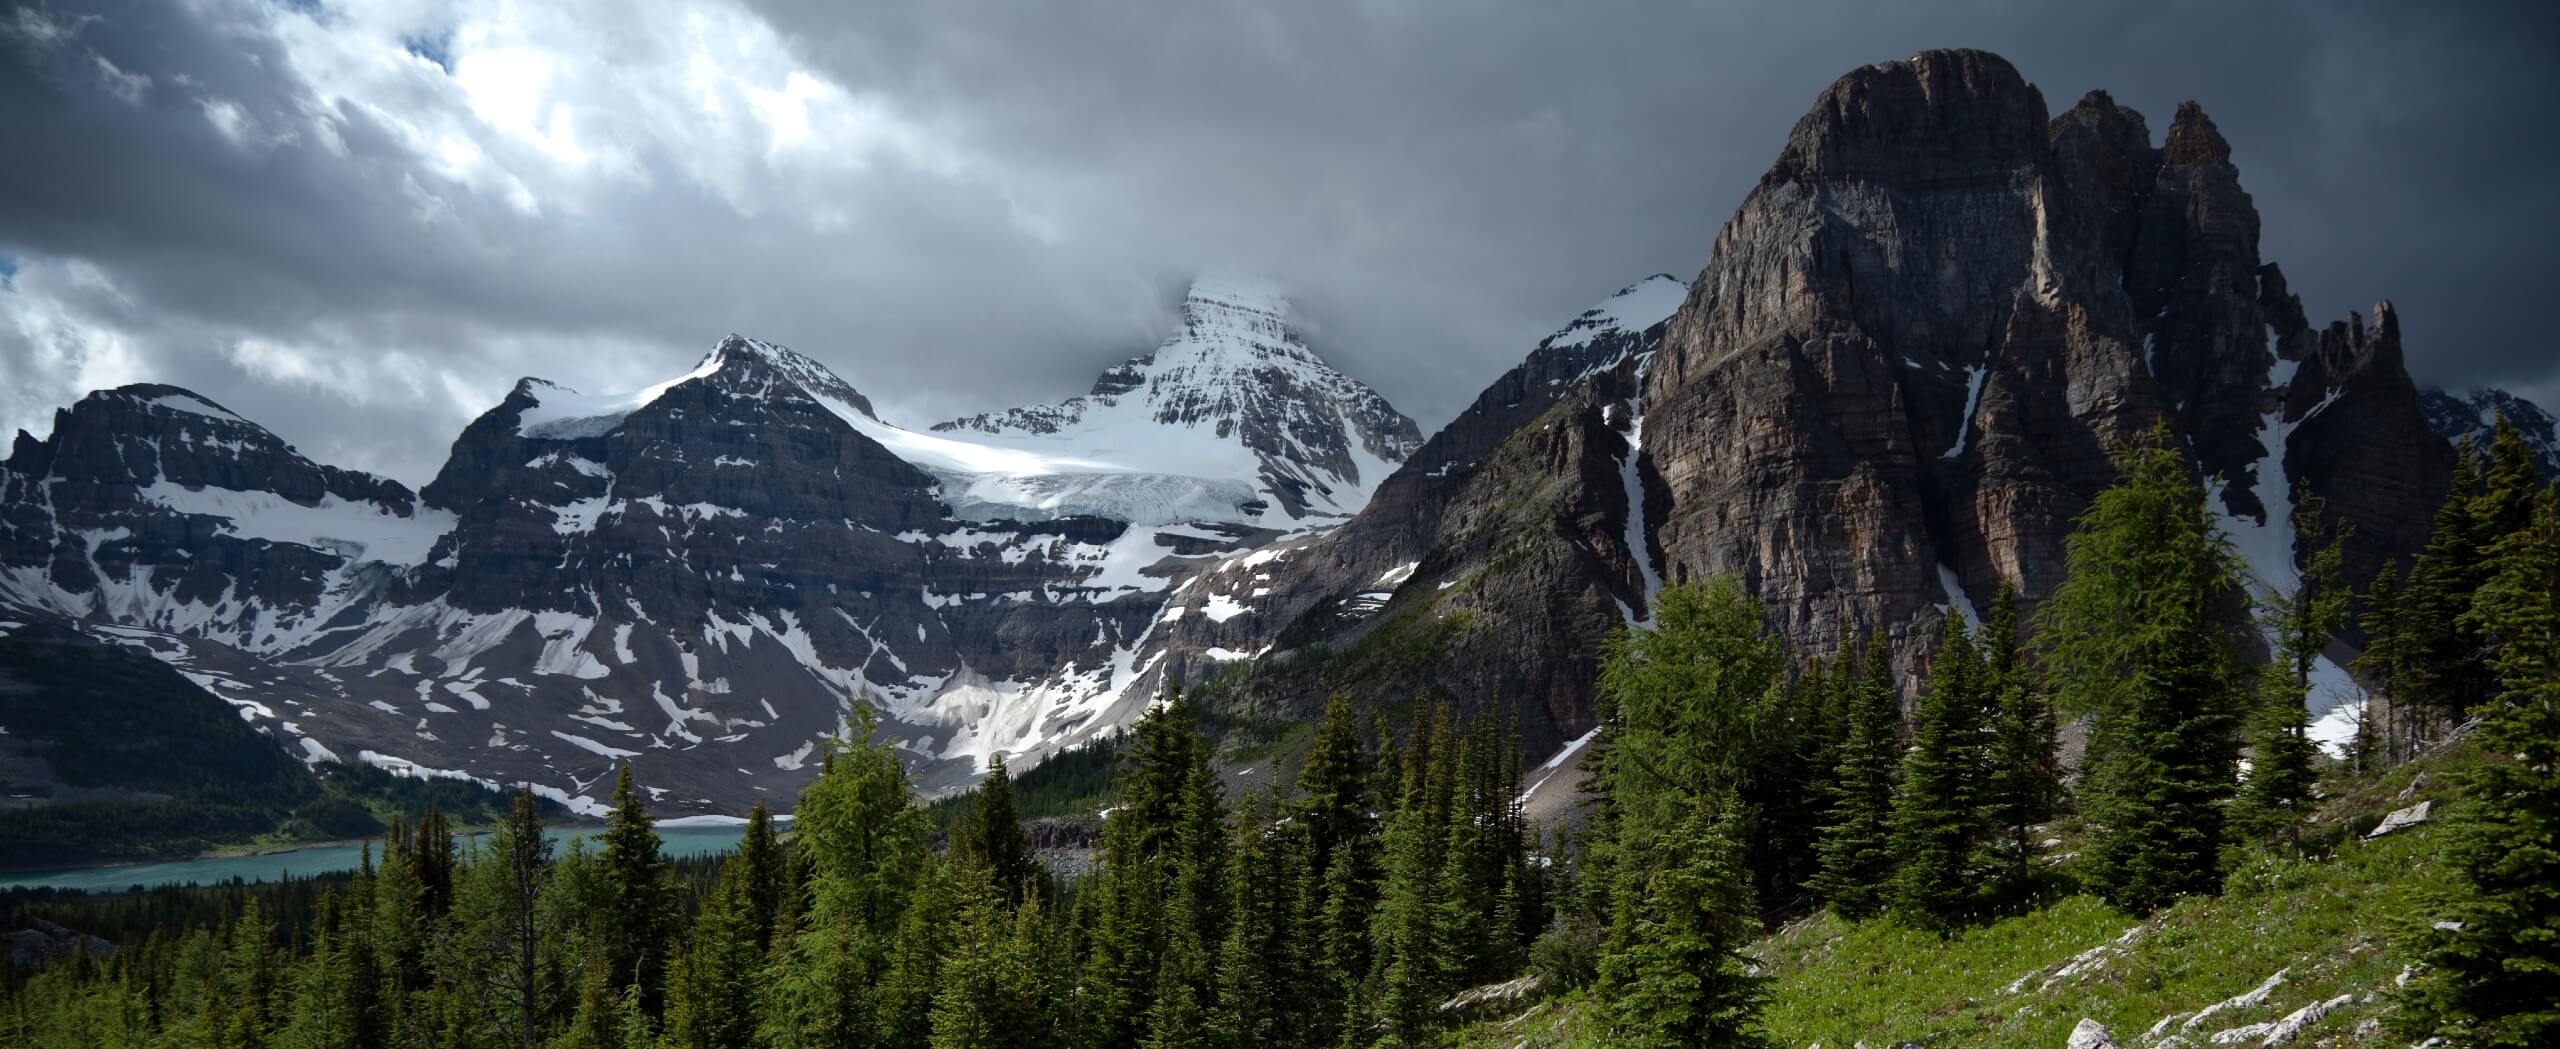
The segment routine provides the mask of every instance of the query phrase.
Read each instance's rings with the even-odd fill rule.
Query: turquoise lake
[[[258,855],[162,861],[19,873],[0,873],[0,890],[16,887],[47,887],[93,891],[120,891],[138,886],[226,883],[236,878],[253,883],[356,870],[360,846],[336,844]],[[733,849],[743,836],[744,826],[683,826],[658,829],[669,856],[682,857],[720,853]],[[548,835],[563,849],[569,840],[601,835],[602,827],[553,830]]]

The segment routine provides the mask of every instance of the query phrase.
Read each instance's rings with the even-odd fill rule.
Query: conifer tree
[[[1760,930],[1749,881],[1742,868],[1739,844],[1728,830],[1732,802],[1701,801],[1641,862],[1631,866],[1620,896],[1630,902],[1617,919],[1628,926],[1618,938],[1626,945],[1603,958],[1601,978],[1612,1021],[1610,1045],[1670,1049],[1765,1046],[1758,1019],[1764,984],[1744,951]]]
[[[1918,928],[1948,929],[1964,917],[1974,892],[1968,864],[1982,836],[1977,800],[1983,774],[1981,674],[1970,636],[1960,616],[1943,616],[1943,637],[1915,723],[1888,823],[1895,870],[1889,883],[1888,908],[1897,919]]]
[[[875,738],[876,715],[863,708],[858,737],[828,742],[821,774],[803,789],[794,821],[798,837],[791,854],[806,863],[806,921],[787,947],[777,944],[777,959],[769,972],[758,1038],[763,1044],[788,1047],[866,1045],[877,1024],[877,987],[886,975],[910,898],[928,871],[930,818],[915,803],[903,766],[892,749]]]
[[[1368,760],[1359,737],[1359,726],[1349,697],[1337,691],[1329,698],[1312,748],[1298,778],[1300,817],[1309,829],[1315,863],[1320,869],[1330,866],[1335,849],[1365,840],[1372,834]]]
[[[1778,839],[1759,832],[1767,806],[1801,793],[1803,774],[1796,766],[1798,744],[1783,682],[1784,646],[1764,628],[1765,609],[1728,576],[1701,583],[1666,587],[1656,598],[1651,629],[1614,633],[1599,679],[1606,711],[1603,771],[1618,849],[1639,852],[1679,823],[1698,797],[1730,795],[1740,800],[1734,831],[1757,854],[1746,851],[1746,869],[1758,879],[1786,869],[1793,858],[1767,846]]]
[[[1993,878],[1987,895],[1993,904],[2013,904],[2029,890],[2034,874],[2035,828],[2059,814],[2063,798],[2055,717],[2038,684],[2019,662],[2017,597],[2014,587],[2004,581],[1983,629],[1984,681],[1994,700],[1982,797],[1982,812],[1987,825],[1985,849]]]
[[[2447,1035],[2457,1044],[2496,1047],[2548,1046],[2560,1042],[2560,761],[2560,510],[2548,491],[2533,495],[2526,526],[2492,538],[2489,579],[2468,611],[2470,626],[2495,645],[2493,665],[2502,691],[2482,711],[2475,738],[2485,758],[2465,776],[2465,800],[2457,812],[2451,857],[2465,887],[2448,924],[2439,924],[2428,957],[2430,969],[2406,994],[2405,1025],[2413,1036]]]
[[[761,799],[751,809],[737,854],[724,868],[723,880],[734,877],[738,885],[736,904],[758,957],[769,951],[783,907],[786,878],[786,861],[775,835],[771,814]]]
[[[2251,733],[2252,767],[2233,808],[2237,829],[2256,840],[2299,848],[2299,827],[2310,813],[2317,784],[2317,744],[2309,738],[2307,705],[2317,662],[2333,637],[2349,625],[2353,595],[2345,579],[2342,530],[2324,535],[2325,503],[2304,484],[2296,488],[2292,544],[2303,562],[2291,591],[2271,594],[2261,614],[2269,621],[2273,657],[2261,673],[2261,696]]]
[[[2097,495],[2066,542],[2068,576],[2040,611],[2038,635],[2055,694],[2066,710],[2094,717],[2087,753],[2083,810],[2094,826],[2084,857],[2088,884],[2115,906],[2146,911],[2180,895],[2217,889],[2224,803],[2234,788],[2238,730],[2245,703],[2235,653],[2249,635],[2237,555],[2207,505],[2207,492],[2164,427],[2119,459],[2119,482]]]
[[[2413,564],[2396,599],[2397,660],[2395,705],[2407,753],[2463,719],[2472,703],[2495,693],[2486,663],[2487,645],[2472,622],[2463,618],[2475,592],[2485,583],[2486,546],[2471,504],[2480,495],[2476,453],[2467,440],[2459,446],[2446,500],[2438,509],[2427,544]]]
[[[987,876],[983,867],[958,871],[953,864],[930,861],[917,889],[908,896],[888,962],[888,969],[876,991],[873,1004],[878,1030],[875,1044],[885,1049],[923,1049],[930,1033],[932,1013],[943,981],[943,957],[951,949],[964,903],[965,883],[983,881]]]
[[[1249,795],[1237,809],[1236,834],[1226,872],[1226,912],[1230,918],[1215,953],[1215,1007],[1209,1023],[1219,1045],[1242,1047],[1268,1047],[1278,1035],[1282,1009],[1294,970],[1287,968],[1295,953],[1289,934],[1296,869],[1288,861],[1285,832],[1268,828],[1272,808],[1262,795]]]
[[[1122,795],[1104,822],[1102,871],[1085,892],[1092,899],[1093,929],[1084,959],[1079,1023],[1084,1044],[1128,1046],[1147,1038],[1155,1014],[1159,984],[1175,930],[1187,929],[1194,944],[1194,968],[1183,975],[1192,987],[1206,975],[1205,947],[1197,944],[1203,927],[1201,906],[1181,900],[1184,881],[1200,884],[1204,873],[1181,857],[1208,848],[1205,837],[1220,815],[1204,782],[1208,759],[1191,721],[1188,703],[1178,690],[1171,689],[1129,730],[1132,740],[1121,765]]]
[[[953,849],[982,865],[1008,907],[1019,907],[1041,879],[1028,837],[1020,822],[1005,758],[1000,752],[990,760],[989,767],[953,840]]]
[[[763,961],[763,949],[757,944],[753,897],[759,872],[743,851],[724,864],[721,878],[696,915],[685,950],[671,969],[666,1029],[671,1049],[746,1049],[754,1043],[756,971]]]
[[[428,916],[440,917],[447,913],[453,900],[455,873],[458,860],[457,845],[446,816],[439,807],[431,803],[421,816],[410,839],[409,856],[422,890],[421,905]]]
[[[2372,748],[2381,763],[2392,764],[2402,759],[2397,722],[2406,697],[2402,688],[2407,639],[2399,624],[2400,567],[2390,562],[2381,568],[2367,590],[2364,608],[2357,620],[2367,637],[2366,647],[2353,666],[2359,678],[2370,683],[2373,689],[2359,723],[2359,734],[2372,736]]]
[[[1427,1028],[1431,1008],[1444,999],[1451,965],[1436,920],[1440,915],[1441,866],[1445,829],[1419,791],[1389,819],[1383,844],[1384,882],[1372,929],[1372,952],[1380,974],[1376,1013],[1388,1031],[1409,1044],[1419,1039]]]
[[[1889,656],[1880,637],[1869,644],[1863,668],[1851,684],[1835,677],[1835,687],[1845,688],[1848,734],[1839,748],[1840,762],[1833,775],[1834,797],[1819,848],[1821,869],[1812,887],[1843,918],[1861,918],[1880,912],[1893,870],[1890,825],[1893,789],[1898,777],[1901,752],[1899,698],[1891,682]]]
[[[1049,1049],[1057,1044],[1054,990],[1048,974],[1061,948],[1049,938],[1040,896],[1027,897],[1020,905],[1010,904],[984,872],[963,872],[963,901],[931,1014],[930,1049]]]
[[[672,871],[644,798],[634,784],[631,768],[627,763],[619,769],[601,857],[608,911],[600,934],[609,987],[639,989],[641,1009],[654,1015],[663,1010],[663,977],[678,915]]]
[[[538,1044],[546,1030],[546,1013],[561,997],[546,959],[555,930],[544,928],[541,896],[548,881],[552,844],[545,836],[530,789],[517,792],[511,812],[492,837],[458,873],[449,933],[439,945],[442,977],[467,1004],[470,1026],[492,1040],[525,1048]]]

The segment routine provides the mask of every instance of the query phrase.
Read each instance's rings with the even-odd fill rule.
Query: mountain
[[[2410,382],[2393,307],[2315,327],[2258,246],[2258,220],[2228,144],[2198,105],[2181,105],[2157,144],[2143,116],[2094,91],[2061,114],[1997,55],[1956,49],[1855,69],[1820,94],[1718,236],[1697,278],[1647,277],[1571,320],[1428,441],[1372,391],[1325,365],[1293,326],[1286,297],[1259,281],[1207,278],[1185,295],[1182,331],[1067,400],[907,430],[809,357],[733,336],[690,372],[631,395],[589,396],[529,378],[463,432],[444,471],[422,491],[311,463],[257,426],[173,387],[106,390],[67,411],[44,442],[22,435],[0,478],[0,593],[15,608],[149,648],[284,737],[369,762],[516,780],[579,804],[618,760],[636,761],[666,808],[734,810],[797,789],[822,737],[875,708],[929,789],[965,783],[997,751],[1027,762],[1125,722],[1164,681],[1193,685],[1213,713],[1290,725],[1338,690],[1386,706],[1429,695],[1513,706],[1552,783],[1596,725],[1592,692],[1607,634],[1640,621],[1661,584],[1731,573],[1769,604],[1773,626],[1803,652],[1880,642],[1907,688],[1917,681],[1940,624],[2014,585],[2030,608],[2058,584],[2070,523],[2114,477],[2114,456],[2157,433],[2191,450],[2258,586],[2288,583],[2293,486],[2307,484],[2354,533],[2347,562],[2358,580],[2420,546],[2450,471],[2447,419]],[[2322,667],[2321,712],[2341,700],[2348,638]]]
[[[63,623],[152,652],[314,761],[334,757],[413,772],[532,784],[542,794],[590,810],[605,775],[629,759],[666,809],[739,811],[759,797],[790,798],[813,768],[818,742],[875,709],[930,789],[966,782],[999,750],[1027,762],[1126,721],[1148,698],[1161,667],[1146,642],[1167,599],[1197,566],[1281,535],[1249,521],[1265,498],[1274,525],[1351,509],[1412,446],[1413,425],[1373,392],[1329,368],[1285,325],[1282,299],[1197,289],[1187,333],[1112,373],[1137,376],[1122,393],[1087,395],[1046,434],[1005,426],[920,433],[883,421],[863,394],[815,360],[780,346],[731,335],[688,372],[631,394],[588,395],[532,377],[463,430],[438,476],[422,489],[314,463],[263,428],[194,393],[157,385],[100,391],[61,413],[46,440],[22,434],[0,474],[0,596],[17,616]],[[1169,513],[1149,498],[1193,490],[1214,495]]]
[[[2006,583],[2031,607],[2059,582],[2070,523],[2114,476],[2113,457],[2161,427],[2215,478],[2213,498],[2262,587],[2289,581],[2291,484],[2307,482],[2355,532],[2348,561],[2358,579],[2421,544],[2451,461],[2407,374],[2394,310],[2312,327],[2277,267],[2258,257],[2258,220],[2226,142],[2199,106],[2182,105],[2157,145],[2143,117],[2098,91],[2052,117],[2041,94],[1994,54],[1935,50],[1852,71],[1822,92],[1725,227],[1675,312],[1615,360],[1524,401],[1523,379],[1560,378],[1552,340],[1381,487],[1367,511],[1250,580],[1263,603],[1215,625],[1219,648],[1270,654],[1218,683],[1218,704],[1267,716],[1302,717],[1333,687],[1393,698],[1423,690],[1518,705],[1531,751],[1548,751],[1593,729],[1591,694],[1605,634],[1636,617],[1657,584],[1732,573],[1770,605],[1773,626],[1799,650],[1827,654],[1845,641],[1885,643],[1909,688],[1948,614],[1974,615]],[[2328,665],[2319,707],[2335,705],[2345,675]]]
[[[1151,524],[1175,520],[1298,522],[1348,516],[1364,505],[1371,490],[1422,442],[1416,426],[1371,389],[1326,365],[1292,326],[1290,302],[1274,287],[1253,279],[1221,277],[1195,281],[1180,308],[1184,329],[1150,352],[1104,371],[1088,393],[1056,404],[1022,407],[935,424],[933,431],[955,435],[967,452],[919,440],[892,445],[945,478],[956,514],[1023,518],[1087,514]],[[1012,468],[998,456],[1019,453],[1040,465],[1032,469]]]
[[[2546,475],[2560,477],[2560,426],[2551,414],[2533,402],[2504,390],[2492,388],[2475,389],[2459,396],[2439,388],[2430,388],[2422,394],[2424,409],[2432,431],[2455,445],[2467,441],[2476,448],[2485,448],[2501,414],[2517,428],[2535,454]]]
[[[1382,483],[1367,509],[1331,533],[1279,542],[1215,564],[1169,608],[1161,637],[1169,673],[1194,681],[1225,670],[1218,684],[1238,706],[1293,716],[1309,712],[1335,689],[1384,701],[1431,694],[1501,698],[1541,712],[1526,725],[1533,752],[1585,731],[1601,636],[1647,607],[1651,585],[1648,517],[1664,500],[1629,455],[1639,383],[1688,285],[1658,274],[1621,290],[1544,340]],[[1235,666],[1246,656],[1267,654],[1258,664]]]

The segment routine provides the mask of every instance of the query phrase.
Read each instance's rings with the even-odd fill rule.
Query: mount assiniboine
[[[303,754],[473,775],[587,803],[626,758],[668,811],[740,811],[759,798],[788,805],[818,744],[870,705],[931,789],[967,782],[993,753],[1031,761],[1125,723],[1166,679],[1195,684],[1226,714],[1303,719],[1333,690],[1378,704],[1434,694],[1514,706],[1547,782],[1594,727],[1593,682],[1607,632],[1640,621],[1661,584],[1729,572],[1760,596],[1789,643],[1822,654],[1848,638],[1883,638],[1908,681],[1945,615],[1969,615],[2008,582],[2031,604],[2058,583],[2071,521],[2114,476],[2113,455],[2164,425],[2216,479],[2216,505],[2263,586],[2294,572],[2286,521],[2299,482],[2355,529],[2349,568],[2360,582],[2422,544],[2459,438],[2502,410],[2553,443],[2550,417],[2505,393],[2423,396],[2409,378],[2394,310],[2314,326],[2258,243],[2258,217],[2225,140],[2198,106],[2181,106],[2157,145],[2143,116],[2094,92],[2058,116],[2008,62],[1978,51],[1936,51],[1852,71],[1821,94],[1713,244],[1695,281],[1651,276],[1568,322],[1427,441],[1374,391],[1328,366],[1294,330],[1284,296],[1250,279],[1202,280],[1183,303],[1184,330],[1066,400],[909,429],[884,420],[854,386],[800,353],[732,335],[690,372],[635,394],[590,397],[530,378],[461,433],[441,474],[422,490],[313,462],[203,394],[148,384],[95,393],[59,414],[49,438],[21,435],[0,476],[0,600],[16,620],[55,619],[166,659]],[[2355,638],[2339,638],[2315,706],[2339,704]]]

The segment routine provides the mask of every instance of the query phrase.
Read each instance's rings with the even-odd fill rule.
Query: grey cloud
[[[378,114],[324,101],[296,76],[272,8],[83,4],[78,45],[151,82],[138,103],[123,102],[80,55],[0,38],[0,140],[41,143],[42,164],[0,166],[0,255],[93,262],[131,300],[114,309],[151,365],[342,459],[422,475],[476,395],[492,402],[519,371],[593,384],[669,371],[731,329],[796,345],[830,362],[885,406],[918,420],[1073,392],[1102,364],[1149,342],[1182,275],[1204,267],[1258,270],[1291,287],[1326,353],[1432,427],[1544,333],[1619,284],[1656,271],[1689,276],[1814,94],[1845,69],[1935,46],[1984,46],[2014,60],[2057,110],[2096,87],[2152,115],[2156,133],[2178,100],[2198,98],[2225,131],[2265,218],[2264,245],[2318,318],[2394,298],[2422,381],[2504,383],[2560,395],[2560,370],[2536,329],[2540,283],[2556,266],[2549,124],[2555,19],[2544,4],[2208,3],[1707,6],[1598,0],[1576,4],[1187,3],[745,0],[807,64],[850,92],[877,98],[965,160],[948,168],[892,157],[816,175],[742,163],[737,186],[707,186],[687,174],[682,143],[635,154],[644,178],[595,180],[527,215],[495,193],[451,185],[384,120],[456,109],[444,71],[422,62]],[[393,351],[414,381],[370,405],[246,367],[228,347],[246,336],[363,357]],[[233,149],[201,112],[202,97],[233,99],[258,127],[334,127],[343,153],[315,134],[259,150]],[[606,25],[592,46],[644,57],[663,36]],[[29,351],[0,344],[0,367],[28,368]],[[386,429],[402,434],[396,451],[364,451]],[[638,122],[600,132],[639,140]]]

